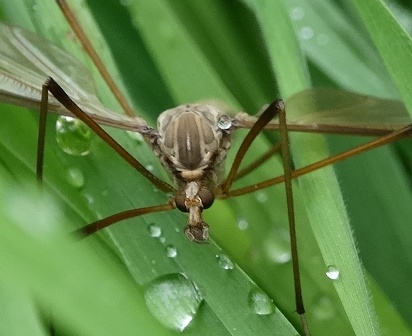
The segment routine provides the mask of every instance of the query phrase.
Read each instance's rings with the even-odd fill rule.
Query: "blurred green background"
[[[164,203],[168,197],[155,189],[128,166],[99,139],[93,139],[90,155],[82,157],[68,156],[56,145],[53,116],[49,118],[45,160],[45,186],[42,194],[34,187],[37,113],[2,104],[0,130],[1,193],[1,293],[2,297],[0,335],[104,335],[123,334],[165,335],[180,333],[199,335],[294,335],[301,330],[295,310],[283,184],[227,201],[218,201],[204,215],[211,228],[212,243],[203,247],[190,243],[182,232],[187,217],[175,211],[124,221],[82,242],[73,242],[65,237],[73,228],[126,209]],[[121,84],[137,111],[153,125],[160,111],[186,102],[214,98],[223,100],[234,109],[255,113],[265,104],[284,94],[284,86],[294,86],[295,69],[275,74],[272,65],[285,59],[308,68],[306,80],[314,86],[330,86],[385,98],[401,99],[399,79],[389,75],[392,63],[384,63],[366,28],[368,23],[355,1],[188,1],[90,1],[84,2],[72,1],[84,26],[110,70]],[[339,256],[322,254],[317,245],[328,244],[339,253],[341,247],[352,243],[332,230],[328,238],[313,236],[311,226],[324,223],[308,223],[312,212],[320,212],[324,218],[333,218],[338,209],[329,203],[331,197],[327,190],[319,196],[325,204],[312,204],[311,191],[294,184],[302,282],[309,324],[313,335],[376,334],[375,310],[382,335],[410,335],[412,322],[410,304],[412,267],[411,230],[410,139],[334,165],[370,292],[358,294],[358,287],[350,287],[352,279],[359,277],[340,264]],[[52,1],[0,1],[0,13],[3,21],[34,31],[69,51],[90,67],[100,97],[105,106],[120,111]],[[167,178],[155,157],[146,146],[121,131],[109,129],[119,142],[157,175]],[[412,23],[410,3],[388,1],[395,16],[407,33],[392,41],[394,46],[407,43]],[[281,174],[281,162],[273,159],[236,185],[247,185]],[[367,139],[345,136],[326,136],[327,143],[332,154],[363,142]],[[256,141],[246,160],[250,161],[271,146],[275,137],[268,132]],[[269,34],[274,23],[277,35],[283,36],[286,52],[280,48],[275,60]],[[328,265],[342,270],[335,293],[334,283],[325,276]],[[375,19],[389,20],[377,1],[370,9]],[[406,78],[410,65],[402,55],[393,53]],[[382,42],[390,36],[389,23],[378,30]],[[292,137],[293,154],[298,165],[300,153]],[[246,132],[238,131],[234,148]],[[294,48],[299,41],[302,51]],[[269,24],[265,17],[274,18]]]

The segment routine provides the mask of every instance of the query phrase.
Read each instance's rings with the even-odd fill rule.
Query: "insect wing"
[[[405,107],[401,102],[394,100],[380,99],[375,97],[362,95],[338,89],[328,88],[315,88],[302,91],[294,95],[287,101],[288,115],[288,120],[291,124],[318,125],[346,127],[361,130],[391,130],[403,127],[411,123],[411,119]]]
[[[287,119],[288,129],[291,130],[311,132],[328,133],[354,134],[361,135],[381,135],[393,130],[406,126],[412,122],[405,106],[400,101],[383,99],[370,96],[361,95],[339,89],[327,88],[313,88],[302,91],[292,96],[286,103]],[[250,128],[257,118],[240,112],[237,116],[238,123],[244,127]],[[270,129],[279,129],[278,122],[275,120],[266,127]]]
[[[138,131],[142,126],[146,126],[146,122],[138,117],[130,117],[115,113],[105,108],[99,101],[96,95],[91,76],[86,67],[76,59],[58,47],[30,32],[16,27],[0,24],[0,101],[35,109],[39,109],[41,97],[41,88],[47,78],[52,77],[80,107],[96,121],[103,124],[129,130]],[[49,96],[49,111],[60,114],[71,116],[70,112],[63,107],[55,98]]]

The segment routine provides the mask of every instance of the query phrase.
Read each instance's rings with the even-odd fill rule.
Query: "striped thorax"
[[[178,186],[179,192],[175,199],[176,205],[181,211],[189,212],[189,221],[185,231],[190,239],[197,242],[205,242],[208,237],[208,225],[202,220],[201,215],[202,210],[212,205],[213,201],[213,189],[218,183],[223,173],[223,163],[231,143],[232,119],[226,115],[222,114],[216,106],[208,104],[198,104],[183,105],[164,111],[157,119],[157,134],[151,142],[153,150]]]

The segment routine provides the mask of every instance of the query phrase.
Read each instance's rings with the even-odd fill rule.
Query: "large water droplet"
[[[232,270],[234,267],[234,265],[230,258],[226,255],[225,254],[221,254],[216,256],[218,261],[219,267],[225,270]]]
[[[73,167],[68,169],[67,174],[68,180],[70,184],[77,188],[82,188],[84,184],[84,176],[82,172],[79,168]]]
[[[250,291],[248,301],[249,299],[249,305],[252,309],[257,315],[268,315],[274,312],[276,308],[272,301],[265,292],[264,292],[260,289],[256,287]]]
[[[150,283],[145,293],[145,300],[149,310],[162,324],[174,330],[182,331],[188,326],[195,316],[198,310],[200,304],[203,299],[193,283],[180,273],[163,276]]]
[[[177,252],[176,248],[172,245],[168,245],[166,248],[166,253],[169,258],[175,258],[177,256]]]
[[[156,238],[160,237],[162,233],[162,231],[160,227],[153,223],[150,223],[148,227],[148,231],[150,236]]]
[[[87,155],[90,151],[93,136],[93,132],[81,121],[77,119],[65,116],[61,116],[57,119],[56,126],[56,139],[59,146],[65,153],[72,155],[78,156],[82,156]]]
[[[334,280],[338,280],[340,276],[340,272],[338,268],[335,267],[337,266],[331,265],[327,266],[326,275],[329,279]]]

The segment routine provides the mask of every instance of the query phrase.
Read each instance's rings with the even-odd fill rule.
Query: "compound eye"
[[[202,187],[198,194],[198,195],[202,202],[203,209],[207,209],[208,208],[213,204],[214,200],[214,196],[212,192],[209,189]]]
[[[178,195],[177,195],[175,199],[176,206],[180,211],[184,212],[188,212],[188,210],[185,204],[186,196],[182,194]]]

